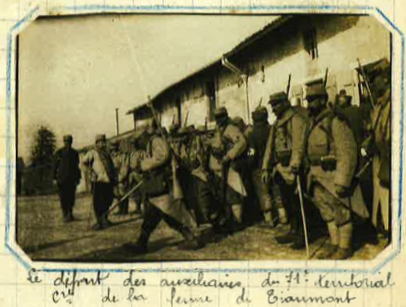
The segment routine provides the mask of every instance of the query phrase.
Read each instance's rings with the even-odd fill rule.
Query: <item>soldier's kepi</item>
[[[242,198],[246,196],[246,190],[240,175],[235,169],[235,162],[245,151],[247,147],[246,139],[238,127],[233,124],[229,118],[228,113],[225,107],[215,109],[216,131],[211,143],[211,154],[209,162],[209,166],[214,173],[222,188],[222,195],[226,218],[229,222],[233,220],[237,222],[235,226],[239,227],[242,220]]]
[[[322,259],[333,259],[337,260],[349,258],[352,254],[352,233],[353,229],[352,218],[352,211],[365,218],[368,212],[363,201],[359,186],[353,187],[353,181],[357,163],[357,144],[348,123],[339,114],[326,107],[328,100],[328,94],[323,86],[315,85],[307,88],[306,95],[309,112],[313,120],[308,136],[307,155],[310,165],[308,184],[309,193],[313,198],[314,202],[320,211],[322,218],[327,224],[330,237],[330,245],[317,256]]]
[[[141,160],[138,167],[144,178],[143,191],[148,198],[151,204],[146,210],[143,223],[141,227],[141,232],[137,242],[134,244],[126,244],[125,248],[135,253],[146,253],[148,243],[150,236],[162,219],[172,228],[182,234],[186,241],[183,246],[187,249],[196,249],[201,247],[200,242],[196,239],[187,223],[186,219],[191,217],[189,213],[184,207],[182,202],[175,202],[172,189],[175,183],[170,181],[175,177],[170,175],[173,170],[171,166],[171,151],[164,135],[159,133],[157,122],[154,118],[148,128],[147,133],[149,136],[145,158]]]
[[[277,117],[276,121],[272,127],[269,137],[262,167],[263,173],[263,180],[269,183],[269,176],[273,176],[273,182],[280,187],[281,196],[289,217],[291,227],[290,232],[282,236],[276,237],[277,241],[282,244],[286,244],[293,243],[292,249],[301,249],[305,247],[304,232],[300,200],[296,192],[297,190],[296,177],[299,173],[303,161],[304,151],[305,137],[308,125],[307,118],[291,106],[288,100],[288,95],[284,92],[280,92],[271,96],[269,100],[272,110]]]

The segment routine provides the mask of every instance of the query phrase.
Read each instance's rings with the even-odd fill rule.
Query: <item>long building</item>
[[[273,93],[290,88],[289,95],[292,103],[306,105],[303,99],[306,88],[309,84],[325,82],[329,94],[332,99],[342,89],[352,96],[354,104],[359,104],[365,90],[365,85],[358,65],[366,67],[383,59],[390,60],[391,38],[390,32],[373,17],[357,15],[318,15],[283,15],[277,18],[270,16],[270,23],[260,31],[247,38],[224,55],[219,55],[218,59],[166,88],[150,100],[156,109],[162,125],[167,128],[173,122],[184,124],[187,117],[187,124],[201,125],[206,122],[213,126],[215,107],[226,106],[231,116],[240,116],[249,124],[251,112],[260,104],[268,106],[268,97]],[[134,118],[134,129],[145,124],[145,117],[150,111],[147,102],[128,111]]]

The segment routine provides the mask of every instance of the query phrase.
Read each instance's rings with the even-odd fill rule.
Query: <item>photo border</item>
[[[312,13],[316,14],[320,11],[333,11],[337,13],[342,10],[357,11],[367,12],[376,19],[374,13],[378,13],[386,22],[391,29],[390,33],[398,35],[401,40],[400,57],[400,109],[401,113],[400,126],[399,163],[399,174],[398,211],[397,220],[399,228],[399,234],[397,238],[397,248],[378,264],[369,269],[337,268],[313,268],[309,267],[297,268],[284,268],[212,269],[176,269],[165,269],[161,267],[157,269],[140,269],[136,271],[149,273],[170,272],[195,272],[199,271],[210,272],[243,272],[256,273],[297,271],[339,273],[377,273],[400,253],[402,244],[402,226],[403,174],[404,104],[404,81],[405,41],[403,32],[378,8],[373,6],[305,5],[293,5],[227,6],[178,6],[156,5],[125,6],[121,5],[92,5],[56,7],[50,13],[41,12],[39,4],[9,29],[7,36],[6,110],[6,214],[5,245],[8,251],[28,270],[35,266],[24,258],[19,250],[9,243],[17,243],[10,240],[11,218],[11,190],[13,177],[12,146],[16,139],[11,136],[11,120],[13,115],[11,87],[12,83],[12,47],[17,35],[23,27],[41,16],[51,15],[55,11],[61,10],[63,17],[66,12],[95,14],[106,13],[173,13],[201,14],[226,13],[233,10],[236,14],[253,13],[286,14],[282,11],[305,11],[318,10]],[[76,268],[49,268],[45,267],[40,270],[46,272],[74,271],[79,272],[126,272],[129,270],[120,268],[114,269],[94,268],[90,269]],[[305,260],[295,261],[295,264],[303,262],[310,264]],[[392,45],[392,60],[395,51]],[[393,60],[391,64],[393,75]],[[100,262],[100,266],[106,265]]]

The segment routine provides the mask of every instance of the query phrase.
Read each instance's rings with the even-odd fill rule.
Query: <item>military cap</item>
[[[276,105],[280,103],[281,102],[287,102],[288,100],[288,96],[285,91],[281,91],[274,94],[270,95],[269,99],[269,103],[272,105]]]
[[[172,134],[176,133],[179,128],[179,125],[177,124],[171,124],[169,127],[169,133]]]
[[[267,107],[259,106],[252,112],[252,118],[254,121],[266,120],[268,117],[268,110],[265,108]]]
[[[228,113],[226,108],[224,107],[218,107],[220,108],[216,108],[214,112],[215,117],[219,117],[228,116]]]
[[[237,116],[233,118],[232,121],[235,125],[237,125],[242,132],[245,130],[246,126],[246,125],[242,117],[238,116]]]
[[[345,90],[341,90],[337,96],[336,94],[336,101],[340,100],[338,99],[342,97],[345,99],[345,103],[347,104],[351,104],[352,100],[352,96],[347,95],[346,91]]]
[[[69,135],[64,135],[63,137],[63,141],[68,141],[72,142],[73,138],[72,135],[68,134]]]
[[[113,140],[115,141],[112,141],[111,145],[113,148],[117,148],[120,147],[120,142],[117,140]]]
[[[313,84],[315,85],[311,85],[306,88],[306,99],[309,100],[309,98],[315,98],[324,96],[328,96],[328,94],[324,86],[325,85],[319,84]]]
[[[106,138],[105,134],[99,134],[97,135],[96,136],[96,143],[100,141],[106,141]]]

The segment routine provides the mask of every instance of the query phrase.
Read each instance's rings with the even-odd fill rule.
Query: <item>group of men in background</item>
[[[119,143],[113,143],[108,151],[105,135],[97,135],[95,147],[84,156],[82,163],[91,176],[94,212],[97,220],[96,229],[104,229],[111,224],[108,217],[115,196],[118,200],[118,214],[128,214],[128,196],[134,197],[139,212],[143,207],[143,222],[136,243],[128,244],[124,247],[133,253],[147,253],[149,237],[162,220],[184,237],[185,243],[181,245],[186,249],[198,249],[204,246],[196,230],[206,225],[216,234],[227,235],[243,229],[250,224],[258,222],[270,228],[289,223],[289,232],[275,238],[281,244],[290,244],[292,249],[305,249],[317,215],[324,221],[330,238],[328,245],[316,256],[320,259],[346,259],[352,256],[355,221],[372,221],[371,231],[380,227],[379,212],[382,219],[383,235],[390,236],[390,151],[391,145],[390,112],[390,66],[385,66],[370,77],[371,94],[374,98],[372,111],[366,111],[351,104],[351,98],[343,90],[335,97],[330,97],[322,84],[309,85],[306,90],[307,108],[291,106],[286,92],[278,92],[268,99],[277,121],[269,125],[267,108],[259,106],[252,113],[253,125],[246,125],[241,118],[230,118],[225,107],[215,109],[216,130],[209,132],[206,126],[194,127],[171,126],[168,132],[160,126],[152,106],[151,125],[133,139],[133,149],[128,153],[120,152]],[[72,136],[64,137],[65,147],[57,152],[55,159],[55,177],[59,188],[63,213],[66,221],[73,220],[72,211],[76,186],[80,180],[78,153],[71,148]],[[372,206],[367,205],[370,198]]]

